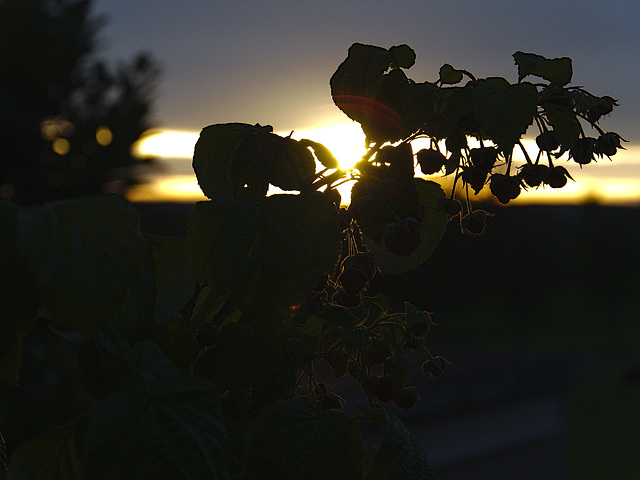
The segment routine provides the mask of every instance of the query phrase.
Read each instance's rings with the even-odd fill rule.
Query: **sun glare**
[[[561,165],[567,168],[575,180],[561,189],[543,187],[524,191],[513,203],[518,204],[551,204],[575,204],[591,201],[613,204],[640,204],[640,179],[637,175],[640,149],[633,147],[618,152],[612,162],[603,158],[589,168],[581,169],[575,163],[560,159]],[[146,135],[133,147],[133,153],[140,158],[157,157],[166,167],[166,173],[149,179],[149,183],[136,186],[129,192],[129,199],[136,201],[175,201],[190,202],[204,199],[194,174],[188,174],[191,170],[190,162],[199,133],[180,131],[153,131]],[[322,143],[332,151],[339,161],[342,169],[350,170],[365,152],[365,136],[356,122],[343,122],[293,132],[291,137],[298,140],[304,138]],[[338,187],[344,201],[348,202],[352,181]],[[523,144],[533,159],[537,150],[533,140],[524,140]],[[445,185],[450,184],[450,177],[443,178],[441,173],[425,177]],[[413,152],[429,147],[428,140],[421,139],[413,142]],[[524,155],[517,147],[513,156],[517,164],[524,162]],[[283,137],[291,132],[276,132]],[[277,193],[275,187],[269,193]],[[608,170],[613,165],[617,170]]]
[[[133,145],[132,150],[134,155],[140,158],[156,157],[165,158],[192,158],[195,144],[199,137],[198,133],[179,131],[151,131],[146,133]]]

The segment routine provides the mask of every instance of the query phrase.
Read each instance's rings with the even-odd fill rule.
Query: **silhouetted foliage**
[[[0,200],[0,361],[0,386],[16,385],[21,374],[21,339],[39,317],[55,332],[78,343],[78,377],[94,405],[86,416],[29,440],[11,451],[11,479],[272,479],[434,479],[423,446],[389,407],[411,409],[420,399],[417,383],[442,377],[452,362],[431,352],[432,315],[407,301],[399,309],[386,292],[374,293],[375,278],[412,272],[431,258],[451,222],[471,237],[483,234],[489,213],[472,207],[468,186],[477,194],[487,186],[501,203],[509,203],[524,187],[563,186],[550,174],[564,153],[581,165],[616,153],[622,139],[614,132],[603,132],[596,122],[614,108],[615,101],[571,86],[572,61],[516,52],[519,82],[493,77],[482,79],[444,64],[436,82],[415,83],[403,73],[415,63],[415,52],[407,45],[384,48],[355,43],[329,82],[335,105],[364,128],[367,150],[352,172],[344,171],[329,149],[313,140],[276,136],[272,127],[237,122],[205,126],[194,149],[193,166],[200,187],[209,200],[195,204],[190,214],[185,238],[141,235],[136,211],[122,199],[112,195],[66,200],[26,209]],[[416,163],[424,170],[456,176],[449,197],[438,183],[416,176]],[[532,124],[540,133],[538,156],[528,156],[521,139]],[[343,377],[358,387],[353,401],[340,398],[332,382]],[[343,207],[337,185],[353,181],[349,208]],[[430,138],[430,149],[414,154],[411,142],[417,138]],[[507,252],[496,240],[481,255],[495,262],[497,251]],[[442,280],[439,271],[431,270],[412,284]],[[515,147],[521,148],[527,162],[518,168],[512,160]],[[371,445],[365,433],[371,425],[378,429],[380,442]],[[588,122],[601,136],[588,138],[580,124]],[[462,182],[464,206],[456,197],[455,182]],[[267,196],[270,184],[287,192]],[[322,364],[335,375],[324,382]],[[543,79],[534,83],[522,80],[530,76]],[[471,137],[482,146],[470,148]]]
[[[142,54],[116,68],[94,58],[97,45],[97,34],[103,22],[91,14],[91,2],[87,0],[1,0],[0,5],[0,62],[2,69],[0,84],[0,196],[19,204],[34,204],[49,200],[110,192],[121,193],[136,180],[137,172],[134,166],[140,162],[131,155],[130,147],[149,126],[149,113],[152,91],[159,69],[149,55]]]

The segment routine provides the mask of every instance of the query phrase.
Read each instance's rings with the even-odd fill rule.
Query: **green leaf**
[[[284,138],[272,133],[272,127],[237,123],[211,125],[203,129],[194,149],[193,165],[200,187],[206,196],[214,200],[228,200],[236,198],[259,197],[266,195],[270,183],[284,190],[299,190],[315,174],[315,162],[312,154],[305,145],[290,138]]]
[[[195,270],[190,258],[187,246],[186,239],[163,239],[160,245],[153,250],[156,290],[154,314],[155,321],[161,324],[165,323],[179,311],[194,294],[196,283],[196,277]]]
[[[381,444],[372,461],[367,465],[366,480],[392,480],[397,478],[421,480],[433,480],[434,477],[427,458],[422,447],[417,439],[412,435],[404,424],[399,418],[383,409],[380,405],[358,405],[355,410],[362,415],[364,419],[377,423],[382,426],[385,434]]]
[[[387,76],[385,73],[397,60],[390,51],[380,47],[356,43],[349,48],[348,57],[338,68],[330,79],[331,93],[335,104],[350,118],[360,123],[368,140],[375,142],[394,141],[405,137],[408,133],[405,116],[406,112],[400,110],[401,105],[411,105],[417,103],[418,92],[415,88],[410,102],[407,102],[406,94],[414,84],[407,79],[402,70],[393,67]],[[401,63],[405,64],[407,52],[404,48],[395,52],[401,55]]]
[[[518,51],[513,56],[518,67],[519,82],[528,75],[534,75],[546,79],[552,84],[562,87],[570,82],[573,74],[571,59],[567,57],[548,59],[540,55]]]
[[[167,358],[157,343],[150,339],[147,339],[135,344],[126,355],[127,361],[131,369],[131,372],[141,377],[150,378],[170,377],[178,375],[180,372],[177,366]]]
[[[57,428],[49,433],[36,437],[17,447],[12,456],[10,468],[10,479],[15,480],[79,480],[84,479],[76,450],[76,424],[72,423]]]
[[[315,161],[313,156],[305,144],[289,138],[284,139],[272,134],[271,155],[275,156],[275,166],[269,176],[269,182],[273,185],[285,191],[301,191],[305,185],[310,183],[315,173]]]
[[[37,281],[28,268],[26,260],[20,249],[20,241],[18,235],[18,207],[8,202],[0,200],[0,259],[0,306],[0,322],[12,327],[19,327],[23,330],[28,330],[41,305],[40,294],[40,288]],[[0,338],[0,348],[5,346]]]
[[[415,63],[416,57],[415,51],[409,46],[404,44],[397,46],[392,46],[389,50],[389,52],[392,56],[392,65],[395,67],[404,68],[408,68],[412,67]]]
[[[227,434],[219,395],[213,384],[199,377],[173,376],[158,379],[149,383],[144,390],[125,390],[111,394],[98,403],[88,420],[83,451],[81,458],[87,479],[172,480],[178,478],[187,480],[214,479],[228,479],[224,466],[224,451]]]
[[[570,109],[547,103],[543,105],[545,115],[547,120],[552,127],[560,144],[560,150],[559,155],[567,151],[575,145],[581,132],[581,127],[579,121],[576,117],[575,113]]]
[[[362,480],[363,450],[361,433],[355,421],[340,411],[336,410],[319,411],[307,402],[296,398],[289,398],[275,403],[256,419],[249,437],[248,450],[249,473],[251,479],[287,479],[300,478],[315,480],[334,478],[344,480]]]
[[[439,77],[442,84],[456,84],[460,82],[463,78],[463,72],[454,68],[449,64],[444,64],[439,71]]]
[[[192,317],[190,323],[190,327],[193,331],[197,330],[200,326],[211,323],[213,319],[222,309],[226,303],[229,297],[229,293],[219,288],[213,287],[204,287],[199,294],[194,307]]]
[[[198,375],[211,380],[217,385],[222,392],[229,390],[239,392],[247,389],[254,382],[259,366],[258,360],[265,343],[264,339],[257,334],[253,328],[239,323],[233,323],[222,328],[216,343],[201,356],[194,367],[194,372]]]
[[[218,285],[231,292],[232,297],[239,302],[239,307],[255,305],[262,301],[275,302],[286,307],[300,303],[305,299],[308,292],[317,285],[323,274],[331,271],[338,257],[341,236],[337,211],[325,196],[316,192],[303,195],[273,195],[269,197],[226,201],[201,202],[195,205],[189,222],[188,237],[190,251],[199,278],[214,285]]]
[[[394,415],[383,411],[385,436],[366,473],[366,480],[390,480],[402,478],[408,480],[430,480],[434,479],[427,457],[419,441],[409,431],[401,420]],[[380,416],[376,416],[377,420],[380,421]]]
[[[137,213],[130,205],[116,195],[67,200],[19,210],[18,215],[18,229],[20,245],[29,267],[37,279],[42,289],[44,304],[54,319],[73,328],[86,332],[116,313],[133,277],[139,269],[147,253],[147,245],[139,235]]]
[[[258,410],[279,398],[289,395],[295,383],[294,369],[283,352],[274,348],[252,328],[246,325],[235,323],[222,328],[216,344],[206,351],[194,366],[194,373],[211,380],[224,392],[228,391],[229,398],[242,398],[251,387],[251,410]]]
[[[277,400],[283,398],[292,394],[295,386],[296,379],[294,369],[286,354],[281,350],[275,349],[266,342],[264,342],[262,349],[258,358],[258,368],[255,380],[253,384],[252,393],[251,410],[257,411]]]
[[[417,178],[414,181],[419,201],[424,208],[424,217],[418,230],[421,238],[420,246],[409,255],[405,256],[397,255],[390,251],[382,240],[381,244],[363,234],[364,242],[376,259],[376,264],[382,273],[391,274],[398,274],[408,272],[424,262],[432,255],[446,229],[448,222],[448,215],[436,209],[439,200],[445,195],[438,183]]]
[[[166,356],[179,368],[182,373],[187,373],[193,361],[199,352],[199,348],[194,341],[192,333],[184,319],[180,314],[176,314],[163,325],[156,327],[152,334],[152,338],[157,342]]]
[[[495,143],[504,153],[510,153],[513,147],[532,123],[537,110],[537,104],[538,96],[536,87],[529,83],[521,83],[513,85],[506,84],[495,81],[480,81],[473,90],[472,102],[476,118],[483,128],[485,135]]]
[[[339,162],[332,152],[324,145],[320,143],[307,139],[299,139],[299,144],[312,149],[316,158],[321,164],[327,168],[331,169],[335,169],[339,168]]]
[[[264,164],[264,159],[248,165],[241,161],[247,162],[246,158],[235,159],[236,154],[242,143],[248,138],[255,135],[269,135],[272,131],[272,127],[255,126],[239,123],[211,125],[203,129],[195,146],[193,158],[193,166],[200,188],[207,197],[213,199],[230,199],[241,196],[259,196],[266,195],[268,188],[267,172],[271,167]]]

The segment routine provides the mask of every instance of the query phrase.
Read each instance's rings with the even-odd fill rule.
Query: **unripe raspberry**
[[[493,195],[503,204],[507,204],[509,201],[518,197],[520,193],[520,181],[518,177],[513,177],[501,174],[493,174],[490,183],[490,189]]]
[[[559,142],[556,134],[552,131],[547,131],[542,133],[536,137],[536,144],[540,150],[549,152],[554,151],[560,147]]]
[[[424,175],[434,174],[441,170],[446,162],[446,157],[438,150],[431,148],[429,149],[422,149],[416,153],[416,158]]]
[[[570,150],[570,157],[577,163],[581,165],[585,165],[590,163],[594,159],[595,139],[591,138],[580,138],[574,146]]]
[[[541,185],[549,171],[549,167],[545,165],[539,164],[530,164],[526,163],[521,169],[518,175],[524,182],[527,186],[532,187],[537,187]]]
[[[565,186],[568,178],[573,180],[569,173],[565,168],[560,166],[555,166],[557,167],[550,168],[547,174],[544,182],[553,188],[561,188]]]
[[[408,409],[412,408],[420,398],[417,390],[415,386],[411,386],[396,390],[393,395],[393,400],[396,406],[400,407],[398,408]]]

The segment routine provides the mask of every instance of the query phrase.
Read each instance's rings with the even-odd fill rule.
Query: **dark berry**
[[[560,166],[555,166],[557,167],[550,168],[547,174],[545,179],[545,183],[554,188],[561,188],[565,186],[567,182],[567,178],[572,179],[569,173],[565,168]]]
[[[384,342],[380,342],[373,345],[370,349],[365,352],[365,357],[369,363],[369,365],[378,365],[382,364],[389,358],[391,354],[388,346]]]
[[[497,160],[498,152],[497,148],[493,147],[483,147],[471,149],[470,154],[470,159],[473,166],[478,168],[481,171],[487,173],[491,171]]]
[[[412,408],[420,398],[420,397],[415,386],[411,386],[395,390],[393,397],[394,404],[400,408],[407,409]]]
[[[344,290],[351,295],[356,295],[364,289],[368,282],[368,280],[364,272],[352,266],[345,266],[337,279]]]
[[[443,357],[437,356],[432,358],[431,358],[422,364],[422,370],[425,375],[428,379],[432,379],[441,376],[444,372],[447,367],[453,364]]]
[[[462,210],[462,204],[458,200],[446,197],[440,199],[436,207],[436,211],[443,211],[448,214],[450,218],[452,218],[460,214]]]
[[[502,204],[506,204],[519,196],[521,187],[519,178],[501,174],[493,174],[490,183],[490,188],[491,192]]]
[[[376,390],[375,395],[379,400],[385,403],[393,399],[394,392],[398,388],[394,386],[390,376],[385,376],[377,378],[377,386]]]
[[[587,118],[589,122],[593,124],[599,121],[600,117],[607,115],[612,112],[613,108],[618,105],[617,101],[611,97],[607,96],[602,96],[597,104],[587,111]]]
[[[445,140],[445,144],[447,151],[452,152],[460,152],[462,149],[467,147],[467,140],[465,134],[461,132],[457,132],[448,136]]]
[[[532,187],[538,187],[544,180],[549,171],[549,167],[545,165],[537,164],[530,164],[526,163],[521,169],[518,175],[524,182],[527,186]]]
[[[596,141],[594,148],[594,153],[597,155],[605,155],[610,157],[616,154],[618,148],[623,148],[620,141],[625,141],[617,133],[613,132],[607,132],[609,133],[602,134]]]
[[[493,215],[485,211],[481,210],[476,210],[468,214],[461,218],[461,227],[463,232],[469,235],[474,236],[482,235],[486,229],[486,218]]]
[[[547,131],[542,133],[536,137],[536,144],[540,150],[549,152],[554,151],[559,148],[560,144],[556,135],[554,131]]]
[[[446,157],[438,150],[431,148],[429,149],[422,149],[416,153],[416,157],[422,172],[426,175],[434,174],[441,170],[446,162]]]
[[[486,181],[488,173],[475,166],[469,167],[464,167],[462,174],[462,178],[465,183],[470,185],[476,195],[482,190]]]
[[[577,163],[581,165],[585,165],[590,163],[594,158],[594,152],[596,141],[592,138],[580,138],[576,143],[570,150],[570,157]]]

